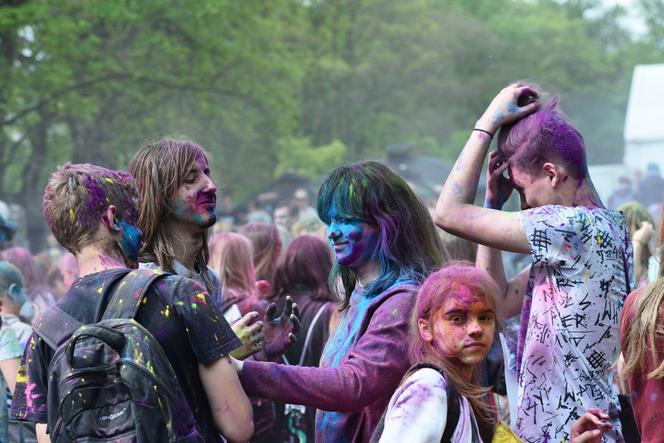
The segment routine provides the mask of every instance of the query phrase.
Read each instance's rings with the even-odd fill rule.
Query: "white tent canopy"
[[[659,164],[661,169],[664,170],[664,64],[656,65],[637,65],[634,70],[624,129],[625,149],[624,162],[628,168],[644,170],[647,164],[653,162]]]

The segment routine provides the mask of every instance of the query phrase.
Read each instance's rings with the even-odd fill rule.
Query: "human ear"
[[[429,342],[433,341],[433,332],[429,320],[419,318],[418,321],[418,326],[420,337],[425,341]]]
[[[562,181],[562,172],[560,168],[556,165],[549,162],[547,162],[542,165],[542,170],[550,182],[552,187],[557,187]]]
[[[119,221],[117,218],[117,213],[116,209],[113,205],[109,205],[103,215],[102,219],[108,228],[112,231],[116,232],[120,231],[120,226]]]

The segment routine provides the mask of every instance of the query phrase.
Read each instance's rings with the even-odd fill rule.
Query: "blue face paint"
[[[119,223],[122,229],[122,238],[119,243],[124,255],[127,265],[131,266],[137,263],[140,250],[142,243],[143,235],[141,231],[134,225],[127,223],[123,220]]]
[[[374,259],[376,249],[378,242],[378,231],[375,227],[360,220],[340,213],[335,207],[330,209],[329,216],[330,223],[327,227],[326,233],[331,246],[334,251],[336,260],[338,264],[352,268],[357,268],[361,267]]]

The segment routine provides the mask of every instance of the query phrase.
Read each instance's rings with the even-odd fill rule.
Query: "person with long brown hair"
[[[266,298],[272,291],[271,284],[274,274],[274,270],[281,252],[282,245],[278,230],[276,225],[255,222],[245,225],[240,229],[240,233],[248,238],[251,242],[253,249],[253,260],[257,284],[257,295],[261,298]]]
[[[427,209],[404,180],[393,169],[376,162],[368,161],[340,167],[331,172],[321,186],[318,198],[318,214],[327,226],[327,236],[336,258],[330,277],[333,283],[339,276],[343,287],[343,300],[340,305],[341,318],[339,325],[330,336],[323,351],[320,367],[303,367],[251,361],[235,362],[244,387],[250,395],[317,408],[315,439],[320,443],[365,442],[369,440],[392,394],[410,365],[406,358],[409,315],[415,303],[418,288],[432,270],[440,265],[440,242]]]
[[[664,427],[661,422],[661,413],[659,407],[664,395],[664,267],[660,265],[658,279],[647,286],[630,293],[625,302],[622,315],[620,333],[622,354],[624,358],[624,364],[621,375],[626,378],[631,392],[630,398],[637,426],[643,443],[664,441]],[[664,235],[664,219],[661,220],[659,228],[660,242]],[[664,263],[664,248],[660,248],[660,263]]]
[[[382,443],[397,442],[421,443],[442,441],[461,442],[490,441],[496,414],[482,398],[490,389],[480,387],[474,378],[476,369],[491,348],[496,325],[495,300],[499,294],[498,286],[485,271],[470,264],[456,262],[430,275],[420,289],[410,323],[409,359],[413,365],[392,397],[384,416],[384,427],[379,438],[375,435],[375,440]],[[459,396],[459,416],[455,421],[447,405],[453,401],[449,384],[453,386]]]
[[[210,175],[207,153],[198,145],[188,140],[166,138],[142,147],[129,165],[129,172],[136,180],[140,193],[140,204],[138,225],[144,235],[144,241],[140,256],[141,261],[149,267],[155,267],[193,279],[205,286],[214,303],[219,307],[221,302],[221,286],[219,280],[209,268],[208,228],[216,222],[216,186]]]
[[[285,363],[292,365],[307,366],[318,366],[333,323],[338,317],[336,310],[337,301],[328,284],[328,277],[333,265],[333,257],[329,246],[322,238],[312,235],[301,235],[292,240],[279,260],[275,270],[272,293],[269,300],[280,305],[284,303],[286,296],[291,296],[299,308],[302,332],[300,338],[285,354]],[[314,443],[316,408],[288,404],[284,405],[279,424],[279,441],[284,442],[298,441],[298,443]]]
[[[144,234],[144,242],[140,252],[141,265],[150,268],[156,268],[190,278],[204,286],[216,308],[220,310],[222,301],[221,286],[218,278],[209,266],[208,228],[216,222],[216,185],[211,177],[207,152],[190,140],[165,138],[141,148],[129,165],[129,171],[135,178],[140,194],[140,205],[138,219],[138,226]],[[266,309],[266,318],[262,325],[264,337],[263,350],[271,356],[280,355],[295,339],[292,329],[297,329],[297,320],[292,311],[292,302],[288,302],[279,319],[274,319],[275,310]],[[258,336],[245,328],[250,319],[246,316],[232,326],[242,341],[243,347],[233,352],[235,358],[246,358],[249,354],[245,350],[253,347]]]

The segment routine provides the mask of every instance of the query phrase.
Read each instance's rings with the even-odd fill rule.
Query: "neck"
[[[459,367],[459,372],[463,379],[469,382],[471,381],[473,376],[474,370],[474,366],[464,366],[460,368]]]
[[[375,280],[380,274],[380,263],[377,261],[372,261],[356,269],[356,275],[358,284],[362,287],[365,287]]]
[[[86,245],[75,256],[79,269],[79,277],[110,269],[127,268],[123,258],[115,251],[109,253],[109,252],[97,246],[91,245]]]
[[[204,246],[203,241],[203,237],[204,229],[197,227],[193,227],[179,223],[176,221],[170,225],[168,230],[172,237],[177,239],[176,249],[174,258],[184,265],[189,271],[196,272],[195,266],[196,258]]]
[[[568,201],[570,207],[583,206],[590,209],[605,208],[592,182],[588,177],[575,185],[575,188],[570,190]]]

